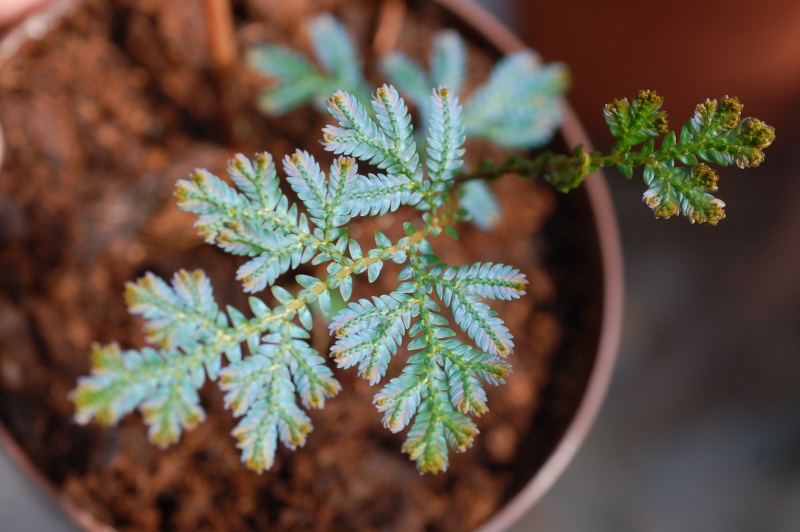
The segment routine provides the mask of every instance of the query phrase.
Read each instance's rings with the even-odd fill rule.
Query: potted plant
[[[81,52],[111,64],[110,74],[127,82],[117,93],[107,94],[96,81],[75,89],[79,141],[88,143],[93,177],[58,135],[49,140],[47,128],[70,123],[43,93],[25,124],[6,124],[16,170],[32,164],[30,183],[9,183],[2,195],[13,198],[21,220],[37,215],[35,227],[21,222],[4,255],[8,265],[6,314],[26,348],[4,359],[3,419],[63,492],[117,526],[134,528],[361,527],[373,526],[462,528],[477,526],[523,483],[512,471],[539,469],[546,456],[533,463],[518,460],[527,451],[550,454],[579,410],[570,437],[585,430],[608,374],[608,358],[586,393],[594,406],[579,409],[599,340],[607,351],[615,341],[598,330],[615,324],[596,318],[604,294],[597,284],[582,291],[580,285],[615,258],[599,255],[594,227],[579,216],[588,209],[585,196],[559,198],[535,182],[498,180],[514,217],[492,236],[453,222],[469,204],[454,205],[449,192],[456,181],[512,173],[543,176],[561,189],[576,188],[593,169],[614,164],[627,174],[644,165],[648,204],[663,218],[682,211],[697,221],[718,222],[723,206],[708,193],[716,187],[714,171],[699,160],[755,166],[772,130],[754,119],[739,120],[740,108],[734,99],[703,103],[679,139],[668,132],[659,96],[643,90],[633,101],[617,100],[605,109],[618,144],[608,156],[572,145],[561,153],[511,158],[488,143],[467,146],[496,160],[462,171],[462,109],[451,90],[435,87],[428,137],[414,137],[399,93],[386,84],[375,92],[376,119],[370,119],[349,92],[336,92],[327,105],[336,122],[325,133],[326,148],[343,156],[317,167],[325,151],[309,155],[322,123],[313,109],[274,119],[241,120],[256,95],[249,75],[221,64],[219,84],[191,67],[205,64],[192,47],[194,13],[176,6],[118,7],[87,1],[65,34],[93,27],[109,39]],[[207,415],[206,422],[183,436],[183,443],[161,452],[147,445],[143,425],[127,417],[115,431],[71,425],[72,407],[66,399],[86,361],[74,353],[96,339],[106,344],[95,348],[95,367],[72,394],[82,420],[116,421],[125,412],[143,404],[153,440],[166,444]],[[111,342],[144,343],[138,329],[105,291],[151,269],[168,278],[174,270],[201,267],[214,274],[217,295],[229,306],[223,311],[212,301],[206,276],[184,271],[169,284],[150,274],[128,287],[129,303],[150,322],[147,334],[165,348],[122,351]],[[373,391],[356,373],[378,382],[400,343],[412,352],[406,371],[393,379],[376,400],[388,428],[412,427],[404,446],[424,473],[451,468],[444,475],[420,477],[398,453],[403,441],[380,429],[381,414],[371,410]],[[540,308],[503,312],[507,327],[474,296],[513,299],[526,288],[523,275],[509,263],[516,256],[535,257],[529,271]],[[284,163],[292,191],[278,188],[276,162],[267,155],[233,157],[229,173],[239,192],[214,176],[233,143],[248,141],[289,155]],[[170,205],[172,186],[195,166],[209,166],[178,186],[179,203],[198,214],[207,239],[232,252],[253,255],[243,268],[209,246],[197,248],[190,222]],[[506,392],[491,396],[492,413],[475,422],[465,415],[485,410],[485,394],[478,381],[496,382],[507,376],[511,328],[533,330],[537,341],[515,339],[532,357],[525,363],[519,349]],[[252,3],[280,24],[243,26],[239,34],[247,40],[282,33],[280,23],[294,22],[296,40],[303,36],[290,6]],[[359,366],[359,371],[333,371],[323,364],[327,328],[311,305],[335,309],[332,287],[342,296],[332,329],[340,338],[333,348],[341,366]],[[395,1],[380,10],[375,5],[341,6],[337,13],[355,31],[377,19],[390,28]],[[430,42],[434,26],[447,18],[433,5],[405,15],[415,19],[405,43]],[[574,277],[566,282],[541,267],[562,243],[572,239],[567,253]],[[380,217],[350,227],[348,217],[395,210],[399,204],[421,207],[406,225]],[[250,300],[238,287],[237,276],[250,292],[259,292],[290,268],[301,267],[284,287]],[[493,257],[466,259],[466,268],[444,266],[434,253],[456,265],[470,246],[479,250],[498,243]],[[26,159],[15,130],[40,139],[44,156]],[[255,469],[274,468],[262,477],[243,470],[227,433],[236,432],[245,462]],[[352,279],[361,274],[388,291],[372,299]],[[575,445],[561,446],[541,471],[559,470]],[[432,238],[456,228],[463,243],[434,249]],[[465,451],[479,428],[481,446],[449,464],[447,447]],[[553,433],[524,428],[533,416],[545,425],[561,414]],[[473,44],[469,51],[489,76],[492,59]],[[577,311],[554,297],[572,290],[579,292]],[[525,490],[536,495],[553,477],[548,472]],[[26,425],[35,410],[57,410],[38,424]],[[297,454],[275,449],[278,439],[291,448],[307,442]],[[200,384],[221,375],[223,392]],[[426,163],[413,147],[424,141],[430,147]],[[536,243],[541,230],[556,235],[546,246]],[[224,404],[245,417],[237,429]],[[50,387],[46,407],[30,399]],[[17,87],[12,66],[5,83],[10,94]],[[271,220],[266,226],[246,213],[256,210]],[[379,167],[373,175],[355,171],[371,162]],[[329,41],[319,51],[335,53],[340,42]],[[32,73],[67,74],[52,65]],[[319,406],[330,403],[320,415],[298,408]],[[595,329],[577,341],[571,329]],[[352,398],[329,399],[343,386]],[[126,495],[111,503],[112,486]],[[448,327],[464,329],[465,337],[453,337]],[[321,435],[306,438],[311,421]],[[104,189],[88,178],[105,175]],[[133,144],[127,131],[135,131],[143,142]],[[390,273],[393,259],[407,265]],[[562,358],[559,349],[583,352]],[[667,133],[658,150],[652,139]],[[446,60],[456,56],[442,43]],[[55,168],[62,181],[47,179]],[[222,353],[231,363],[220,370]],[[31,256],[39,266],[27,270]]]

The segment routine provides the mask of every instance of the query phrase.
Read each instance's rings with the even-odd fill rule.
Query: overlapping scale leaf
[[[462,118],[462,109],[457,98],[448,87],[440,87],[432,91],[431,100],[431,116],[428,128],[427,167],[432,189],[435,193],[440,193],[448,189],[451,181],[463,164],[462,157],[464,153],[462,146],[465,140]],[[438,198],[433,205],[441,204],[443,198]]]
[[[252,203],[256,208],[264,210],[272,209],[280,198],[281,194],[274,161],[269,153],[263,152],[254,154],[252,161],[242,154],[237,154],[228,162],[228,174],[235,185]]]
[[[431,280],[438,296],[446,306],[450,308],[459,327],[468,334],[469,338],[475,341],[478,348],[490,354],[508,355],[513,349],[512,335],[497,314],[474,294],[479,293],[488,294],[489,298],[505,299],[514,297],[514,292],[518,292],[523,286],[524,279],[518,278],[519,272],[508,271],[502,266],[495,269],[496,279],[482,285],[474,275],[469,275],[472,268],[478,273],[486,266],[479,263],[463,269],[445,268],[439,264],[431,270]],[[487,274],[494,267],[489,264],[486,268]],[[459,272],[463,272],[461,281],[454,280],[459,276]],[[512,280],[502,279],[509,276]]]
[[[221,387],[229,393],[227,397],[246,397],[247,392],[252,394],[246,408],[241,410],[247,413],[232,431],[238,441],[237,445],[241,450],[241,460],[250,469],[259,473],[271,468],[274,463],[278,440],[290,449],[294,449],[305,444],[306,436],[312,429],[310,418],[296,403],[294,386],[287,367],[267,357],[254,356],[248,359],[253,361],[250,367],[237,366],[224,373]],[[253,390],[238,394],[237,384],[245,380],[238,377],[247,370],[259,373],[260,385]]]
[[[757,167],[764,159],[763,149],[770,146],[775,137],[774,129],[757,119],[749,117],[741,118],[742,104],[735,98],[725,96],[719,101],[710,99],[697,106],[694,116],[683,128],[676,152],[687,152],[704,160],[724,166],[735,164],[740,168]]]
[[[291,449],[304,444],[306,435],[312,430],[310,419],[297,405],[297,397],[308,408],[323,408],[326,399],[337,394],[341,388],[322,358],[307,343],[308,333],[303,329],[289,322],[284,321],[277,324],[272,332],[264,336],[256,354],[231,365],[222,371],[220,383],[221,388],[227,392],[225,398],[226,406],[232,409],[235,415],[244,417],[234,430],[242,452],[242,459],[249,468],[259,472],[270,468],[273,462],[278,439]]]
[[[649,189],[643,194],[643,200],[652,210],[655,217],[667,219],[681,212],[693,222],[716,224],[725,216],[724,203],[710,194],[701,186],[692,186],[690,168],[666,166],[658,167],[646,166],[644,172],[644,178]]]
[[[283,324],[284,330],[279,331],[280,337],[273,338],[281,343],[273,345],[263,344],[261,351],[268,354],[274,350],[289,346],[288,353],[289,357],[288,362],[289,368],[301,401],[306,408],[324,408],[326,399],[336,396],[341,388],[339,383],[335,379],[332,372],[318,352],[309,346],[307,342],[308,332],[290,323]],[[264,340],[269,341],[271,336],[266,336]]]
[[[245,292],[255,293],[274,283],[277,278],[291,268],[295,268],[313,257],[314,248],[308,248],[302,244],[296,235],[282,235],[278,233],[268,233],[263,234],[262,251],[259,255],[242,265],[237,271],[237,279],[242,281]]]
[[[525,274],[509,265],[477,262],[471,265],[464,265],[460,267],[440,267],[431,272],[452,283],[436,283],[438,297],[444,297],[443,291],[449,286],[466,294],[489,299],[507,300],[516,299],[525,294],[525,289],[528,283]]]
[[[410,423],[417,411],[423,397],[428,393],[423,376],[428,372],[424,353],[411,356],[401,375],[392,379],[375,395],[373,402],[378,410],[383,413],[382,424],[393,433],[400,432]]]
[[[339,154],[350,155],[360,160],[385,168],[397,162],[392,157],[389,144],[385,134],[369,116],[366,110],[352,94],[338,89],[327,101],[327,108],[329,112],[339,124],[339,126],[328,125],[323,130],[323,144],[326,150]]]
[[[306,151],[297,150],[294,154],[286,156],[284,160],[284,169],[287,175],[287,181],[303,203],[313,223],[319,227],[324,227],[326,214],[326,206],[328,198],[326,181],[325,176],[316,160]]]
[[[418,470],[422,473],[436,473],[447,470],[449,464],[448,447],[462,453],[471,446],[474,438],[479,432],[473,421],[467,416],[455,410],[447,392],[446,377],[438,366],[429,376],[428,393],[422,400],[406,440],[402,448],[417,465]]]
[[[350,219],[351,206],[348,194],[354,185],[358,170],[355,159],[348,157],[338,157],[332,164],[327,185],[327,206],[326,217],[322,228],[328,238],[333,239],[338,238],[339,234],[333,231],[337,228],[344,226]]]
[[[200,215],[195,226],[208,243],[216,243],[220,230],[226,226],[231,220],[238,220],[245,217],[254,210],[247,198],[216,176],[204,169],[196,169],[187,180],[179,180],[176,187],[177,204],[180,209]]]
[[[188,375],[182,377],[161,385],[142,403],[141,408],[143,418],[148,426],[148,438],[160,447],[165,447],[178,441],[183,431],[191,429],[205,419],[205,413],[200,406],[200,402],[196,387]]]
[[[479,349],[491,354],[507,355],[512,351],[514,346],[511,334],[503,322],[491,308],[476,297],[465,294],[459,291],[451,291],[445,288],[444,293],[445,300],[452,293],[452,300],[445,303],[449,305],[460,328],[468,334],[469,338],[475,342]]]
[[[83,425],[94,419],[105,425],[111,425],[136,408],[157,386],[158,380],[152,377],[164,370],[166,366],[163,359],[149,352],[129,351],[123,352],[117,343],[104,346],[93,344],[91,353],[92,371],[91,376],[83,376],[78,379],[78,385],[70,397],[76,406],[75,420]]]
[[[197,389],[203,382],[202,366],[182,353],[170,350],[159,352],[151,348],[144,348],[140,351],[121,351],[117,343],[106,346],[95,345],[92,352],[93,366],[91,375],[78,378],[78,387],[72,393],[71,398],[76,406],[76,421],[85,424],[94,419],[104,424],[114,424],[122,417],[136,408],[140,408],[149,427],[150,440],[161,446],[165,446],[178,440],[183,430],[191,429],[204,419],[205,415],[199,404]]]
[[[663,98],[654,91],[646,91],[642,90],[629,102],[627,98],[617,99],[605,106],[604,111],[605,119],[613,136],[619,140],[614,147],[614,152],[623,152],[630,147],[667,132],[668,120],[667,114],[660,109],[663,104]]]
[[[481,415],[487,411],[486,396],[482,382],[496,385],[501,383],[511,370],[510,364],[498,356],[483,352],[466,345],[455,339],[449,339],[442,343],[442,355],[444,359],[444,371],[447,377],[448,386],[451,402],[458,411],[467,414]]]
[[[338,90],[328,101],[328,109],[340,126],[329,125],[324,128],[323,144],[326,150],[339,154],[349,155],[387,171],[390,178],[405,178],[415,183],[423,179],[414,142],[410,135],[410,117],[404,103],[393,88],[385,86],[377,89],[372,101],[380,122],[380,126],[369,117],[365,109],[352,95]]]
[[[411,122],[411,116],[404,102],[394,87],[384,85],[376,90],[372,103],[380,127],[384,133],[397,160],[396,164],[386,167],[386,172],[390,174],[402,175],[419,181],[419,157],[413,135],[413,128]]]
[[[204,341],[215,334],[219,310],[213,296],[213,292],[210,282],[203,272],[199,270],[191,272],[180,270],[174,274],[171,285],[150,272],[136,282],[127,284],[125,296],[131,313],[140,315],[148,321],[145,328],[149,340],[164,347],[173,348]]]
[[[356,184],[346,198],[350,206],[350,216],[382,215],[395,211],[402,205],[416,205],[421,201],[422,196],[416,183],[404,175],[369,174],[356,176]]]
[[[417,303],[405,294],[395,293],[372,298],[372,301],[365,299],[352,303],[333,318],[330,327],[332,332],[338,338],[331,350],[332,356],[340,367],[348,368],[357,365],[359,375],[375,385],[385,374],[391,357],[395,355],[412,320],[419,312]]]

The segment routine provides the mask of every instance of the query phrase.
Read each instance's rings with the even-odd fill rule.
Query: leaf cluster
[[[472,418],[488,411],[485,385],[499,385],[512,369],[506,359],[513,349],[512,335],[488,302],[515,299],[526,293],[526,275],[511,266],[486,262],[463,265],[444,265],[429,242],[443,232],[456,237],[455,223],[470,217],[486,227],[500,214],[484,181],[513,171],[523,177],[541,177],[563,192],[579,186],[588,174],[602,167],[616,167],[628,178],[641,166],[647,188],[643,199],[658,217],[667,218],[681,212],[693,221],[715,224],[724,217],[724,204],[713,196],[719,177],[710,165],[758,167],[775,131],[756,118],[742,118],[739,100],[727,97],[702,103],[678,135],[670,130],[661,95],[642,90],[631,100],[613,100],[603,111],[616,142],[608,155],[578,146],[569,154],[542,152],[534,157],[514,155],[501,162],[486,161],[473,170],[463,168],[466,135],[481,136],[507,147],[537,146],[549,139],[559,122],[566,77],[561,65],[543,65],[530,50],[504,58],[463,107],[457,95],[466,72],[466,48],[458,33],[440,31],[433,42],[429,72],[398,51],[384,57],[382,69],[424,116],[425,128],[414,128],[408,106],[394,86],[382,85],[366,98],[361,64],[351,39],[335,19],[327,15],[312,21],[311,34],[319,67],[293,50],[264,45],[251,53],[250,61],[279,80],[277,87],[262,96],[261,105],[269,113],[281,113],[325,95],[324,106],[335,122],[324,128],[322,146],[335,157],[326,171],[310,153],[299,149],[283,158],[281,174],[271,154],[237,155],[229,162],[227,180],[200,168],[176,185],[178,207],[197,216],[197,231],[209,243],[245,259],[236,274],[249,298],[249,309],[219,308],[205,273],[180,271],[168,282],[150,274],[127,286],[126,297],[131,313],[144,317],[149,346],[125,351],[117,344],[93,346],[91,375],[80,378],[72,395],[79,422],[115,423],[132,410],[140,409],[154,442],[163,446],[174,442],[206,417],[197,392],[209,380],[225,391],[225,405],[240,419],[234,431],[246,467],[260,472],[274,465],[279,442],[292,449],[303,445],[312,428],[308,410],[322,407],[342,389],[323,357],[309,344],[314,321],[330,316],[329,329],[335,339],[330,356],[340,368],[352,368],[372,385],[381,384],[401,350],[409,354],[402,369],[378,390],[373,401],[390,431],[409,430],[403,449],[425,473],[447,470],[449,450],[465,451],[479,432]],[[387,215],[403,207],[419,211],[421,222],[404,224],[404,235],[395,241],[378,231],[368,246],[349,235],[353,218]],[[355,279],[365,273],[370,284],[380,278],[386,261],[404,265],[390,291],[352,302]],[[297,272],[305,264],[314,268],[314,276]],[[346,304],[334,312],[336,292]],[[281,284],[291,274],[295,283]],[[288,185],[296,201],[283,191]]]
[[[707,100],[697,106],[693,117],[682,128],[679,135],[669,130],[667,114],[661,110],[663,98],[652,91],[640,91],[630,104],[626,99],[616,100],[605,107],[605,117],[612,133],[617,140],[612,150],[612,156],[602,161],[603,165],[614,165],[629,179],[632,175],[634,167],[642,166],[645,183],[648,187],[643,199],[657,217],[668,218],[680,212],[693,222],[715,224],[725,216],[723,202],[712,195],[718,188],[718,176],[711,164],[722,166],[735,165],[742,169],[758,166],[764,159],[763,150],[774,141],[774,129],[755,118],[742,118],[742,105],[738,99],[726,96],[718,100]],[[657,149],[655,140],[662,134],[663,138]]]
[[[476,89],[464,105],[464,125],[467,136],[487,139],[501,146],[512,148],[533,148],[547,143],[559,126],[564,104],[563,95],[569,84],[566,68],[560,63],[544,64],[534,51],[526,49],[502,58],[493,68],[488,80]],[[254,47],[248,55],[248,64],[275,81],[276,86],[262,94],[259,101],[261,109],[267,114],[278,115],[307,104],[322,101],[336,90],[343,90],[354,95],[360,103],[367,104],[369,97],[363,75],[363,61],[351,37],[333,16],[326,14],[313,19],[308,26],[318,66],[297,51],[269,44]],[[451,29],[434,33],[429,60],[429,71],[401,51],[392,51],[380,58],[380,70],[387,79],[420,112],[423,124],[428,123],[430,89],[444,86],[461,95],[468,66],[467,48],[461,35]]]
[[[385,260],[405,264],[393,292],[350,303],[333,317],[329,327],[336,338],[331,354],[339,367],[357,367],[358,375],[377,385],[402,346],[412,353],[400,375],[390,380],[374,397],[385,426],[394,432],[410,427],[404,448],[423,473],[448,469],[448,450],[465,451],[478,431],[470,416],[488,411],[484,384],[500,384],[511,369],[504,359],[514,347],[510,332],[484,300],[510,300],[524,295],[527,280],[517,269],[502,264],[480,263],[458,267],[442,264],[427,241],[450,227],[458,217],[447,205],[451,187],[463,161],[464,128],[459,100],[446,86],[431,90],[426,161],[420,162],[408,109],[394,87],[383,85],[371,97],[374,120],[353,95],[338,90],[326,103],[336,123],[323,129],[323,147],[337,156],[326,174],[312,155],[299,150],[283,159],[284,178],[300,202],[294,204],[282,191],[275,163],[269,154],[258,154],[251,160],[240,155],[229,161],[228,182],[202,169],[177,184],[178,207],[199,216],[195,225],[206,241],[247,260],[236,273],[245,291],[256,294],[268,287],[278,304],[271,308],[261,297],[250,297],[251,318],[235,308],[218,309],[208,280],[202,272],[178,272],[170,284],[150,274],[127,287],[130,312],[144,316],[151,347],[123,352],[116,344],[95,347],[92,374],[81,378],[73,395],[80,420],[113,423],[135,408],[142,411],[154,443],[169,445],[205,417],[196,392],[207,380],[216,381],[225,394],[225,403],[240,420],[234,431],[245,465],[259,472],[272,466],[279,441],[291,449],[303,444],[312,427],[306,409],[319,408],[341,388],[319,353],[308,344],[315,317],[309,306],[316,301],[324,313],[330,313],[332,292],[337,290],[345,302],[351,299],[355,277],[366,272],[369,283],[379,279]],[[376,231],[373,248],[366,250],[349,236],[348,223],[354,217],[383,215],[409,205],[424,213],[421,228],[407,222],[404,237],[395,242]],[[305,263],[325,268],[325,276],[294,275],[300,290],[293,294],[276,283],[283,275]],[[450,325],[450,319],[468,340],[460,339]],[[375,172],[360,173],[358,163],[370,166]]]

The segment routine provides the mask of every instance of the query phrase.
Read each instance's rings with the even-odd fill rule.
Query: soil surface
[[[525,298],[497,307],[515,337],[514,369],[505,386],[489,389],[490,413],[477,420],[481,432],[472,450],[452,456],[447,473],[422,477],[400,449],[404,436],[385,431],[371,400],[376,391],[351,370],[334,370],[344,390],[321,411],[311,412],[314,428],[305,447],[294,452],[280,448],[274,469],[258,476],[242,467],[231,431],[235,421],[213,383],[201,391],[208,419],[176,445],[162,451],[149,443],[139,414],[126,417],[116,428],[75,425],[69,395],[79,375],[88,373],[90,343],[119,341],[125,348],[144,345],[140,322],[127,314],[122,295],[124,284],[150,271],[168,279],[176,269],[203,268],[211,277],[218,303],[248,308],[234,271],[242,261],[203,243],[192,226],[195,217],[177,210],[172,197],[175,182],[199,166],[221,175],[231,154],[269,150],[277,159],[299,147],[313,149],[321,161],[331,160],[316,144],[326,117],[305,109],[276,120],[259,115],[251,104],[263,80],[240,65],[220,83],[208,58],[201,1],[89,0],[55,32],[25,47],[0,69],[0,116],[6,137],[6,158],[0,182],[0,418],[37,467],[72,502],[119,530],[467,530],[484,521],[531,476],[551,451],[577,405],[593,362],[599,316],[599,266],[583,195],[566,200],[537,185],[508,177],[493,184],[506,214],[498,230],[487,234],[463,225],[459,244],[441,236],[432,245],[448,264],[490,261],[516,265],[528,275],[531,287]],[[380,16],[381,2],[247,0],[234,2],[239,48],[267,39],[309,50],[303,19],[321,9],[333,10],[358,37],[369,65],[375,32],[388,21]],[[405,13],[396,47],[425,58],[434,27],[455,23],[426,2]],[[396,219],[368,220],[350,233],[367,247],[376,228],[391,234],[402,224]],[[479,43],[471,47],[471,77],[482,78],[492,58]],[[237,86],[235,120],[220,107],[219,89]],[[384,274],[385,287],[359,283],[355,297],[392,289],[391,276]],[[402,355],[397,355],[388,377],[400,373]],[[485,156],[491,150],[476,143],[467,150]],[[320,329],[314,340],[325,350],[325,331]]]

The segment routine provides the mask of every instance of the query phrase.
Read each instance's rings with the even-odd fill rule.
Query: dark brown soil
[[[40,42],[30,44],[0,69],[0,114],[8,151],[0,182],[0,418],[37,467],[74,503],[121,530],[466,530],[484,521],[532,475],[552,450],[580,399],[593,359],[599,319],[599,267],[583,196],[566,201],[531,183],[506,178],[495,184],[506,214],[501,228],[487,235],[465,226],[457,248],[444,236],[433,244],[451,265],[486,260],[520,266],[531,280],[529,295],[498,310],[515,335],[514,371],[504,386],[490,390],[490,413],[478,420],[481,432],[473,449],[452,457],[449,472],[435,476],[420,476],[400,448],[404,436],[386,432],[370,400],[376,391],[349,371],[335,370],[345,389],[321,411],[311,413],[315,428],[305,447],[295,452],[280,449],[274,469],[260,476],[243,469],[230,431],[235,422],[213,384],[202,389],[208,420],[164,452],[149,444],[139,416],[130,416],[114,429],[73,424],[73,408],[67,397],[78,376],[87,372],[90,343],[118,341],[126,347],[142,346],[141,322],[128,316],[122,297],[123,285],[150,270],[166,278],[179,268],[202,268],[211,276],[218,302],[248,308],[234,273],[241,261],[203,243],[192,228],[193,216],[178,211],[172,200],[173,184],[198,165],[221,175],[232,152],[208,58],[201,2],[166,2],[154,0],[89,0],[67,23]],[[332,9],[353,28],[368,51],[377,21],[377,2],[243,0],[235,4],[241,46],[267,38],[308,49],[302,18],[318,9]],[[241,67],[235,75],[245,118],[235,148],[246,153],[267,149],[279,158],[297,146],[315,147],[324,118],[311,111],[299,111],[281,120],[264,118],[250,108],[258,79]],[[427,3],[415,6],[425,23],[405,23],[399,46],[413,53],[424,53],[431,31],[445,16]],[[383,230],[400,225],[397,220],[378,220],[351,232],[365,244],[377,225]],[[475,76],[483,75],[490,59],[477,44],[472,51]],[[399,360],[389,369],[396,374],[402,366]]]

